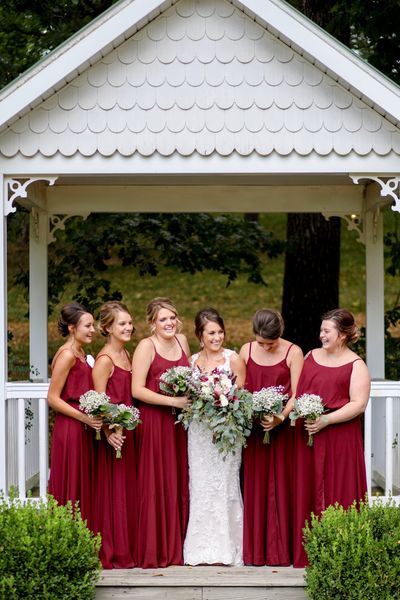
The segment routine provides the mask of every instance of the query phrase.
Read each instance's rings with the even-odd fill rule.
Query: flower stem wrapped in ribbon
[[[104,419],[105,415],[108,413],[110,404],[109,402],[110,400],[109,396],[103,392],[98,392],[94,390],[90,390],[80,396],[79,401],[79,405],[81,410],[91,417],[100,417]],[[96,431],[96,439],[99,440],[101,439],[101,435],[100,431]]]
[[[104,418],[104,422],[108,425],[110,429],[115,429],[116,432],[122,432],[123,429],[130,430],[134,430],[141,422],[139,409],[133,406],[128,406],[124,404],[117,404],[109,403],[109,410],[107,414]],[[116,453],[116,458],[122,458],[121,450],[117,448]]]
[[[289,417],[293,423],[298,418],[314,421],[322,415],[324,411],[324,405],[322,399],[319,395],[305,393],[295,400],[294,405],[294,410],[290,412]],[[309,433],[307,445],[311,447],[313,446],[313,435]]]
[[[282,413],[284,402],[288,399],[288,395],[283,393],[283,386],[270,386],[253,393],[253,411],[261,417],[259,418],[265,418],[270,421],[272,421],[274,417]],[[264,444],[270,444],[270,433],[267,429],[264,434],[263,441]]]

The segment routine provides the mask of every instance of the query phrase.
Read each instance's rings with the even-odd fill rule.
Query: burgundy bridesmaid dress
[[[255,424],[247,446],[243,451],[243,490],[244,512],[244,541],[243,556],[245,565],[260,565],[289,566],[292,562],[291,534],[292,466],[293,430],[287,418],[283,423],[270,432],[270,444],[263,444],[264,431],[257,421]],[[266,366],[256,363],[251,356],[252,345],[250,342],[249,357],[247,364],[245,388],[252,392],[258,391],[262,388],[279,385],[283,386],[285,394],[291,395],[290,371],[286,361],[291,345],[284,359],[274,365]]]
[[[295,497],[294,514],[294,567],[303,567],[307,565],[307,557],[302,544],[302,530],[306,520],[310,521],[310,512],[318,515],[330,505],[338,503],[347,508],[356,500],[363,500],[367,491],[366,475],[360,419],[359,416],[349,421],[328,426],[313,436],[313,447],[307,446],[308,434],[304,427],[304,420],[298,418],[295,429],[294,474]],[[350,382],[354,361],[338,367],[330,367],[321,365],[316,362],[311,351],[306,359],[297,390],[297,397],[305,393],[320,395],[328,412],[333,412],[348,403]]]
[[[94,455],[95,431],[76,419],[57,412],[55,420],[52,437],[50,465],[51,465],[48,487],[49,494],[53,495],[59,504],[65,505],[69,499],[74,504],[78,501],[82,517],[87,520],[88,526],[92,527],[91,483]],[[75,363],[70,370],[61,394],[61,398],[74,408],[79,410],[79,399],[81,395],[93,388],[92,377],[92,369],[87,363],[76,358]]]
[[[176,416],[171,407],[138,402],[142,423],[137,429],[138,473],[137,487],[138,495],[138,517],[137,558],[138,566],[145,568],[165,567],[169,565],[183,565],[183,546],[188,520],[188,504],[189,498],[188,483],[187,435],[181,424],[175,424]],[[164,358],[155,351],[155,356],[149,370],[145,387],[159,394],[159,380],[164,371],[174,366],[189,366],[188,359],[183,351],[179,360],[171,361]]]
[[[125,438],[121,453],[121,458],[116,458],[116,451],[106,440],[103,432],[101,441],[96,442],[95,470],[93,484],[93,526],[95,533],[100,532],[102,540],[100,552],[100,558],[103,568],[107,569],[118,568],[131,568],[136,566],[135,547],[137,526],[136,460],[134,442],[134,431],[123,431]],[[132,406],[131,385],[131,372],[114,365],[112,374],[108,381],[106,391],[112,403]]]

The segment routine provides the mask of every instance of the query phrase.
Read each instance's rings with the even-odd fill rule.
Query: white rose
[[[228,400],[225,395],[221,394],[219,398],[221,406],[224,407],[228,405]]]

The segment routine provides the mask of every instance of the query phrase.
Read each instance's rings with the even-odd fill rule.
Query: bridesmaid
[[[253,319],[253,331],[255,335],[255,342],[246,343],[240,350],[240,355],[247,364],[245,388],[252,392],[271,386],[283,386],[283,392],[290,398],[281,415],[275,417],[271,423],[267,421],[256,424],[243,452],[244,545],[244,564],[259,565],[289,566],[292,562],[291,533],[292,464],[293,432],[287,417],[293,405],[293,399],[303,363],[303,354],[299,347],[282,338],[284,326],[280,313],[271,309],[262,309],[257,311]],[[270,436],[270,444],[263,444],[264,430],[274,430]]]
[[[97,451],[94,484],[93,510],[94,514],[93,521],[94,530],[101,533],[102,543],[99,555],[104,569],[119,568],[130,568],[136,566],[134,547],[137,527],[136,522],[137,499],[136,494],[136,467],[133,430],[118,433],[104,425],[102,440],[96,444]],[[126,306],[118,301],[110,301],[101,306],[99,314],[99,324],[102,335],[106,337],[106,344],[97,356],[93,371],[94,390],[107,393],[112,403],[132,405],[131,388],[131,366],[129,354],[125,348],[125,344],[130,341],[134,329],[131,316]],[[122,457],[118,460],[115,455],[118,449],[122,449]]]
[[[91,487],[95,436],[92,429],[101,430],[102,419],[92,418],[79,410],[79,397],[92,388],[92,370],[88,363],[82,345],[91,343],[94,332],[93,316],[79,303],[70,303],[62,308],[57,330],[68,340],[58,349],[51,364],[52,374],[48,394],[48,405],[57,413],[52,436],[51,453],[51,466],[48,492],[55,497],[59,504],[66,504],[69,500],[74,504],[78,502],[82,516],[91,527]]]
[[[185,407],[189,401],[186,397],[169,397],[161,394],[159,390],[159,380],[164,371],[174,366],[188,366],[189,347],[185,336],[176,332],[180,324],[176,308],[168,298],[155,298],[147,305],[147,318],[151,331],[151,336],[140,341],[133,356],[132,367],[133,374],[132,385],[132,395],[139,400],[142,423],[137,429],[138,471],[138,519],[137,552],[138,566],[143,568],[164,567],[172,564],[179,565],[183,564],[183,545],[188,519],[188,482],[187,437],[183,427],[175,425],[176,417],[175,410]]]
[[[357,340],[359,333],[352,314],[344,309],[335,309],[323,315],[320,332],[321,348],[314,349],[307,355],[304,366],[298,385],[297,396],[307,393],[320,395],[326,407],[325,413],[314,422],[300,419],[296,420],[294,463],[295,484],[294,537],[294,567],[304,567],[308,562],[302,543],[302,530],[312,511],[318,515],[330,505],[337,502],[347,508],[356,500],[364,499],[367,490],[363,446],[360,423],[360,415],[364,412],[368,402],[370,389],[370,378],[367,367],[360,357],[349,348],[348,344]],[[314,435],[313,447],[307,447],[308,434]]]

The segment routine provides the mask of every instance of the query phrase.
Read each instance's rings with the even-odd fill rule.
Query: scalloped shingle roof
[[[195,153],[206,156],[214,152],[224,156],[236,152],[241,155],[256,153],[265,156],[273,152],[283,156],[294,152],[304,156],[313,152],[323,156],[332,153],[345,156],[353,152],[364,156],[372,151],[381,156],[393,151],[400,154],[400,130],[329,76],[233,5],[223,0],[181,0],[33,110],[14,122],[0,138],[0,149],[3,156],[10,157],[19,153],[28,157],[40,153],[45,156],[80,154],[84,156],[121,154],[128,157],[137,152],[145,157],[157,152],[166,157],[175,152],[185,156]]]

